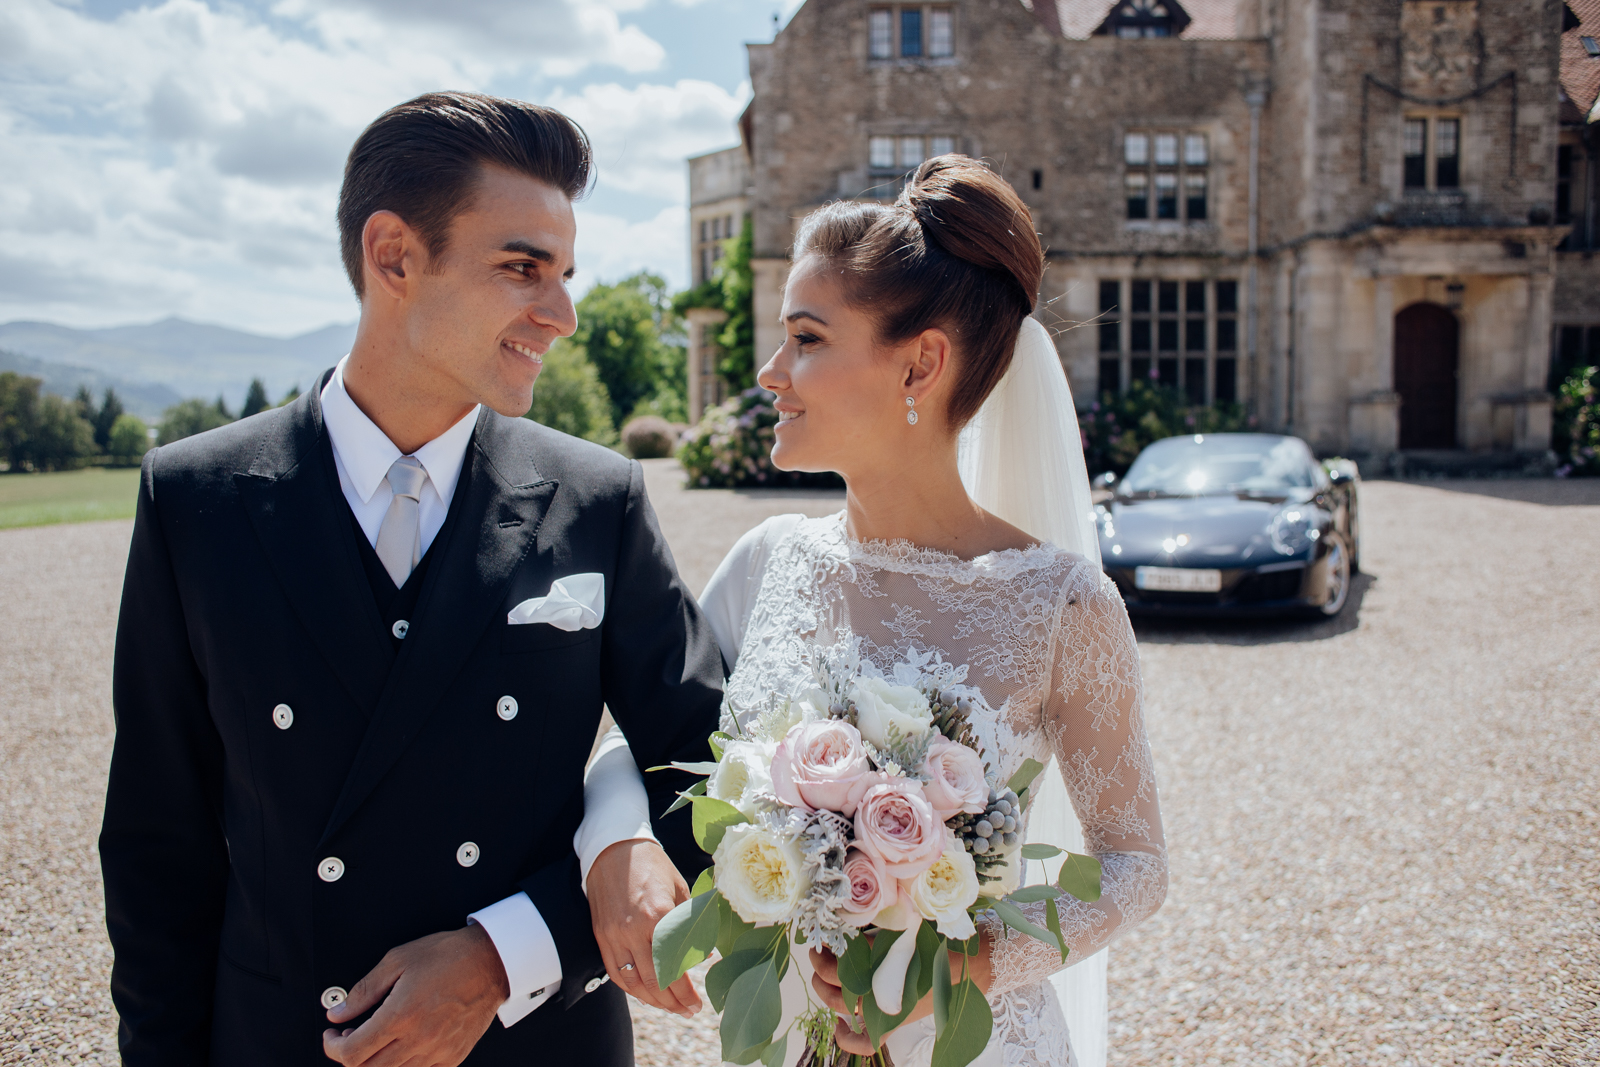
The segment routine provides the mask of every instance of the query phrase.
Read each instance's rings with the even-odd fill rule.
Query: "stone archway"
[[[1457,421],[1459,342],[1459,325],[1455,315],[1443,306],[1426,302],[1409,305],[1395,316],[1393,352],[1394,390],[1400,395],[1399,444],[1400,449],[1448,449],[1457,447]]]

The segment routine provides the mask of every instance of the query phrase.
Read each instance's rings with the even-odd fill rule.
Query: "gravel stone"
[[[1328,622],[1139,622],[1150,722],[1172,855],[1172,889],[1162,912],[1111,949],[1111,1063],[1122,1066],[1198,1064],[1589,1064],[1600,1062],[1600,581],[1593,559],[1600,537],[1600,482],[1365,482],[1363,568],[1343,616]],[[96,838],[112,734],[109,700],[113,627],[131,523],[121,521],[0,532],[0,855],[0,1063],[117,1063]],[[837,511],[841,493],[684,491],[672,460],[646,461],[647,485],[686,582],[697,592],[738,535],[771,513]],[[635,1042],[640,1065],[716,1065],[720,1048],[710,1010],[690,1021],[635,1004]]]

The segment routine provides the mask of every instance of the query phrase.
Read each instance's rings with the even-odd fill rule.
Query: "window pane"
[[[955,151],[954,138],[949,136],[937,136],[930,139],[930,156],[938,156],[951,154]]]
[[[1125,136],[1125,162],[1130,165],[1144,165],[1148,163],[1148,135],[1141,133],[1132,133]]]
[[[1204,318],[1196,318],[1185,321],[1185,350],[1190,351],[1206,351],[1206,324]]]
[[[1120,378],[1120,361],[1116,359],[1100,359],[1099,364],[1099,379],[1097,387],[1097,395],[1108,393],[1114,394],[1120,392],[1121,385]]]
[[[949,9],[935,9],[931,14],[929,29],[929,55],[935,57],[947,57],[954,54],[953,41],[953,15]]]
[[[1177,388],[1179,384],[1178,378],[1179,362],[1176,358],[1164,358],[1158,360],[1158,380],[1160,385],[1167,388]]]
[[[1237,299],[1238,283],[1234,280],[1220,280],[1215,283],[1216,309],[1219,313],[1233,314],[1237,313]]]
[[[1190,314],[1202,314],[1205,310],[1205,283],[1201,281],[1192,281],[1185,283],[1185,310]]]
[[[899,163],[902,168],[910,168],[918,165],[924,160],[921,137],[901,137],[899,141]]]
[[[1178,283],[1174,281],[1163,281],[1158,284],[1158,310],[1163,313],[1175,313],[1179,310],[1178,305]]]
[[[1151,282],[1147,280],[1134,280],[1131,284],[1131,310],[1135,313],[1149,313],[1151,309]]]
[[[919,57],[923,55],[922,38],[922,11],[916,8],[906,8],[901,10],[901,56],[906,57]]]
[[[1138,358],[1130,360],[1130,385],[1134,382],[1139,381],[1150,382],[1152,375],[1152,361],[1148,358]]]
[[[1208,163],[1207,137],[1203,134],[1186,134],[1184,140],[1184,163],[1189,166],[1204,166]]]
[[[1118,310],[1120,303],[1120,291],[1121,283],[1117,280],[1102,280],[1099,284],[1099,310],[1103,313],[1113,313]]]
[[[1459,186],[1459,129],[1460,121],[1456,119],[1442,119],[1436,121],[1436,134],[1435,153],[1436,163],[1435,184],[1436,188],[1455,188]]]
[[[1237,401],[1236,380],[1236,360],[1232,358],[1220,358],[1215,361],[1214,401],[1219,403],[1226,402],[1231,403]]]
[[[708,225],[707,220],[702,219],[699,224],[699,239],[702,243],[708,241]]]
[[[1193,405],[1201,405],[1205,404],[1206,382],[1206,364],[1203,358],[1189,358],[1184,361],[1184,390],[1189,403]]]
[[[1169,166],[1176,165],[1178,161],[1178,138],[1176,134],[1156,134],[1155,139],[1155,163],[1160,166]]]
[[[1112,320],[1112,322],[1101,322],[1098,327],[1098,350],[1102,352],[1120,352],[1120,324]]]
[[[1161,219],[1177,219],[1177,176],[1172,173],[1157,173],[1155,178],[1157,205],[1156,218]]]
[[[1151,324],[1149,320],[1143,319],[1135,319],[1130,324],[1130,350],[1137,352],[1147,352],[1151,350]]]
[[[1132,219],[1149,219],[1148,188],[1148,176],[1141,172],[1126,175],[1127,218]]]
[[[1409,188],[1424,188],[1426,184],[1426,119],[1406,119],[1404,126],[1404,187]]]
[[[1186,218],[1190,221],[1204,221],[1208,218],[1207,203],[1207,180],[1205,174],[1190,174],[1185,175],[1186,205],[1185,203]]]
[[[1237,320],[1229,318],[1224,320],[1219,318],[1216,323],[1217,351],[1237,351]]]
[[[869,164],[872,168],[885,169],[894,167],[895,149],[894,139],[890,137],[872,137],[869,141]]]
[[[1158,350],[1165,352],[1178,350],[1178,321],[1169,319],[1158,320]]]
[[[869,13],[869,57],[874,58],[892,58],[892,15],[888,9],[875,9]]]

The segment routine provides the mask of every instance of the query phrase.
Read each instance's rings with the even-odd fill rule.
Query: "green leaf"
[[[781,1067],[786,1051],[788,1034],[786,1033],[773,1040],[761,1056],[761,1063],[766,1067]]]
[[[709,854],[714,853],[728,827],[749,822],[748,818],[729,802],[703,796],[693,799],[693,831],[695,839],[702,849]]]
[[[925,921],[919,926],[918,935],[917,960],[922,963],[918,971],[919,979],[917,983],[915,1000],[919,1002],[926,996],[933,985],[935,962],[938,957],[948,957],[944,946],[947,939],[937,933],[934,923]]]
[[[708,738],[708,744],[716,759],[720,761],[724,751],[724,745],[736,739],[724,731],[715,731]]]
[[[1044,765],[1035,759],[1028,758],[1007,782],[1007,787],[1020,795],[1044,769]]]
[[[945,1025],[936,1027],[936,1037],[931,1059],[932,1067],[964,1067],[978,1058],[988,1045],[993,1027],[992,1009],[975,983],[969,977],[950,989],[945,1014]]]
[[[698,896],[714,888],[714,868],[708,867],[703,869],[697,878],[691,891],[691,896]]]
[[[694,797],[704,796],[708,782],[704,779],[695,783],[688,789],[679,793],[676,800],[662,815],[669,814],[689,804]]]
[[[726,956],[732,953],[738,940],[747,932],[756,928],[753,924],[747,923],[734,912],[731,906],[719,895],[720,915],[716,946],[719,953]]]
[[[933,967],[932,1003],[936,1029],[936,1035],[944,1033],[948,1027],[953,978],[950,966],[948,953],[942,953],[934,960]]]
[[[678,770],[701,775],[710,775],[718,769],[719,764],[715,761],[682,762],[674,761],[669,766]]]
[[[1052,897],[1046,901],[1046,910],[1047,928],[1056,938],[1059,944],[1063,965],[1068,960],[1069,950],[1061,930],[1058,909],[1056,900]]]
[[[902,994],[901,1012],[893,1016],[887,1015],[877,1004],[875,997],[869,990],[862,1003],[862,1014],[869,1037],[876,1046],[880,1046],[885,1036],[905,1021],[932,985],[933,961],[924,951],[931,944],[936,951],[940,940],[927,923],[922,923],[917,935],[917,948],[907,968]],[[904,933],[900,931],[880,931],[875,936],[872,955],[874,971],[880,965],[889,948]],[[922,937],[924,929],[934,934],[930,942]]]
[[[1021,849],[1021,854],[1024,859],[1031,860],[1043,860],[1062,854],[1065,850],[1051,845],[1034,843],[1036,844],[1024,844]]]
[[[719,893],[713,892],[692,898],[680,904],[659,921],[653,935],[652,950],[654,969],[661,986],[669,985],[686,971],[704,960],[716,943],[721,897]]]
[[[727,995],[721,1029],[723,1059],[737,1063],[750,1063],[763,1047],[771,1041],[782,1015],[779,972],[775,962],[769,959],[742,973],[733,981]]]
[[[997,916],[1008,926],[1037,939],[1055,948],[1060,948],[1060,943],[1051,932],[1038,926],[1029,920],[1017,906],[1006,899],[992,901],[992,906]]]
[[[746,971],[759,964],[767,957],[761,950],[743,950],[725,956],[710,968],[706,975],[705,988],[713,1009],[719,1013],[723,1012],[728,993],[733,981]]]
[[[1100,862],[1093,856],[1075,854],[1069,852],[1061,867],[1056,883],[1062,889],[1079,900],[1090,902],[1098,901],[1102,893],[1102,870]]]
[[[858,998],[870,993],[873,968],[872,958],[874,953],[873,941],[864,934],[859,934],[848,943],[845,954],[838,959],[838,974],[844,991]]]
[[[1014,903],[1031,903],[1046,900],[1054,900],[1061,891],[1057,886],[1045,884],[1024,887],[1004,898]]]
[[[751,926],[737,937],[733,946],[733,955],[748,951],[758,951],[763,958],[773,959],[778,965],[780,979],[785,972],[789,961],[788,930],[787,925],[775,924],[767,927]]]

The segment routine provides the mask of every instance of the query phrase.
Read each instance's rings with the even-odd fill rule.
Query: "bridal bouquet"
[[[876,1048],[931,989],[936,1029],[935,1067],[963,1067],[984,1051],[994,1024],[988,1002],[967,973],[966,959],[980,951],[975,916],[990,909],[1004,924],[1068,953],[1051,885],[1017,889],[1022,861],[1064,854],[1052,845],[1021,845],[1020,819],[1041,764],[1031,759],[1003,784],[987,766],[969,717],[983,697],[963,683],[967,670],[925,656],[897,665],[887,678],[848,651],[819,667],[812,687],[776,700],[737,737],[719,732],[710,739],[716,761],[673,766],[706,776],[673,805],[691,804],[695,839],[714,858],[687,900],[657,924],[653,948],[656,976],[663,987],[717,950],[721,958],[706,975],[706,993],[721,1017],[722,1056],[733,1063],[781,1064],[793,1029],[806,1044],[802,1065],[883,1063],[887,1056],[851,1057],[833,1043],[833,1012],[820,1005],[778,1034],[783,1014],[779,987],[795,946],[825,947],[837,957],[840,982],[848,999],[859,999],[867,1034]],[[1082,900],[1099,899],[1100,867],[1092,857],[1066,854],[1057,885]],[[1017,904],[1045,900],[1046,927],[1031,922]],[[951,974],[950,951],[962,953],[961,975]]]

